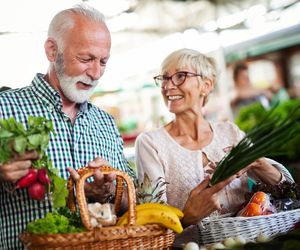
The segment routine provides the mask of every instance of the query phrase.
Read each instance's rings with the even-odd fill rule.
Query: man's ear
[[[45,52],[47,57],[50,62],[54,62],[56,58],[58,51],[58,49],[56,41],[51,38],[48,38],[45,43],[44,46]]]

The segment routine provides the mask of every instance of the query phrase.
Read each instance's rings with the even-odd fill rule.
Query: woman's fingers
[[[210,190],[212,193],[216,193],[220,191],[226,187],[230,182],[236,178],[236,176],[232,176],[228,178],[223,181],[220,182],[216,184],[211,187],[210,186]]]
[[[207,178],[206,178],[191,191],[195,193],[199,193],[201,192],[208,187],[210,179],[208,176]]]

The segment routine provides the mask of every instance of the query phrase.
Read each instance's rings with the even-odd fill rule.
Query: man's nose
[[[94,61],[96,62],[93,62],[90,66],[87,71],[87,75],[93,80],[98,80],[102,76],[103,72],[102,68],[100,64],[101,63]]]

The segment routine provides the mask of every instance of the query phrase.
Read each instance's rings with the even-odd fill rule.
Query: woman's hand
[[[115,181],[116,177],[115,173],[110,173],[106,175],[103,174],[100,170],[96,170],[94,176],[94,181],[90,183],[88,182],[85,183],[85,194],[87,198],[88,199],[94,202],[106,203],[110,201],[113,196],[115,192],[115,186],[113,182]],[[93,168],[95,168],[100,167],[105,165],[109,165],[109,163],[105,160],[98,157],[92,161],[88,163],[88,167]],[[69,171],[73,179],[76,181],[80,178],[78,174],[74,169],[70,168],[68,168]]]
[[[244,173],[244,172],[249,171],[259,179],[263,182],[269,184],[273,184],[271,185],[277,184],[281,181],[283,177],[280,171],[271,164],[268,162],[266,158],[259,158],[244,169],[239,172],[239,176]]]
[[[35,160],[39,158],[38,153],[35,151],[31,151],[25,153],[21,155],[15,154],[14,158],[12,162],[5,164],[1,164],[0,162],[0,182],[12,182],[14,183],[24,176],[28,173],[29,169],[32,165],[32,160]]]
[[[197,224],[201,220],[211,214],[213,211],[221,209],[218,196],[218,192],[221,190],[236,177],[233,176],[209,188],[209,183],[210,179],[208,178],[204,179],[200,184],[191,191],[183,211],[184,217],[182,220],[183,225],[186,226]]]

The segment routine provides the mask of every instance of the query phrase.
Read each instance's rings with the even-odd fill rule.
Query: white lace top
[[[227,149],[237,144],[242,138],[244,134],[236,125],[230,122],[210,122],[213,133],[213,138],[210,144],[200,150],[190,150],[183,147],[176,142],[168,133],[164,128],[161,128],[140,134],[136,141],[136,162],[139,181],[143,181],[144,173],[147,173],[154,185],[156,181],[159,177],[163,177],[168,184],[163,188],[166,188],[166,193],[162,198],[170,205],[183,209],[190,192],[194,188],[203,181],[204,177],[213,173],[215,165],[220,161],[225,154]],[[233,181],[223,190],[219,194],[220,203],[222,207],[222,213],[231,212],[235,212],[240,205],[244,202],[244,195],[248,188],[248,176],[245,174]],[[283,173],[282,177],[292,180],[292,178],[286,169],[280,164],[269,159],[273,165]],[[208,165],[203,166],[202,153],[204,153],[209,161]],[[255,176],[250,177],[255,178]]]
[[[154,183],[159,177],[163,177],[169,183],[166,187],[166,195],[162,198],[173,206],[183,209],[189,194],[192,189],[202,182],[205,176],[212,174],[215,164],[220,161],[225,154],[225,149],[237,144],[243,136],[243,133],[239,130],[237,126],[229,122],[210,122],[213,133],[213,138],[210,144],[201,150],[190,150],[183,147],[176,142],[163,127],[159,129],[141,134],[137,139],[136,144],[136,162],[138,170],[138,178],[142,182],[145,171]],[[245,201],[241,195],[241,189],[245,192],[247,189],[247,176],[245,175],[240,178],[235,180],[224,190],[220,196],[222,205],[226,208],[231,210]],[[208,166],[203,166],[202,162],[202,153],[205,154],[209,162]],[[177,195],[180,194],[180,199]]]

